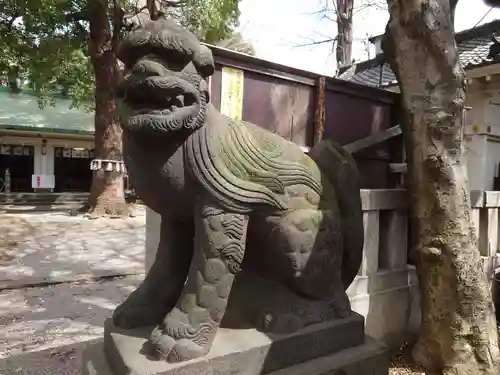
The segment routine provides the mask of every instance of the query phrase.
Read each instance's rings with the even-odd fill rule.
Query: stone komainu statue
[[[215,71],[211,51],[200,43],[194,35],[170,20],[147,21],[131,31],[121,45],[120,57],[128,71],[117,91],[123,130],[124,158],[133,184],[142,200],[162,217],[160,243],[154,264],[143,282],[114,313],[113,320],[118,327],[127,328],[156,325],[149,340],[154,355],[170,362],[184,361],[207,354],[227,309],[234,305],[257,329],[277,333],[290,332],[312,323],[349,315],[351,310],[345,291],[356,275],[361,262],[363,242],[363,226],[358,173],[353,158],[333,141],[325,140],[316,145],[308,156],[296,145],[255,125],[223,116],[210,104],[206,78]],[[239,289],[235,286],[241,278],[243,286]]]

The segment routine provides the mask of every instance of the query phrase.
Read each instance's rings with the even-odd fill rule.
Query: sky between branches
[[[240,4],[241,15],[240,20],[240,29],[244,37],[253,43],[259,57],[289,66],[324,74],[333,75],[335,71],[335,57],[332,53],[332,43],[317,44],[305,47],[296,46],[319,41],[335,36],[336,25],[325,19],[321,20],[320,16],[314,13],[320,9],[325,0],[242,0]],[[359,61],[368,59],[364,42],[368,36],[383,34],[388,18],[388,10],[382,10],[371,7],[360,11],[354,17],[354,36],[353,57]],[[483,18],[490,8],[480,0],[459,0],[456,12],[455,27],[456,31],[472,28]],[[500,9],[492,9],[480,23],[481,24],[500,18]]]

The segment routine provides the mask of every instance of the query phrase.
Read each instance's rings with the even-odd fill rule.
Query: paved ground
[[[17,287],[49,281],[72,281],[85,278],[111,275],[134,274],[144,272],[145,213],[141,210],[136,217],[124,219],[103,219],[91,220],[60,213],[46,213],[4,214],[0,216],[0,289]]]

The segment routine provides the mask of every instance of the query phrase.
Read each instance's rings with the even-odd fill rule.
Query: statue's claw
[[[152,354],[158,359],[166,361],[170,363],[175,363],[189,360],[204,356],[208,353],[208,348],[197,344],[192,339],[183,338],[176,340],[167,334],[160,328],[155,328],[151,334],[150,339],[150,344],[152,345],[154,353]]]
[[[280,335],[284,335],[293,333],[304,327],[304,322],[298,317],[291,314],[281,313],[267,313],[262,317],[260,326],[263,332],[276,334]]]

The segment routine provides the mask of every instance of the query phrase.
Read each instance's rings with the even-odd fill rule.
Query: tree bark
[[[499,356],[496,327],[489,285],[478,248],[475,230],[471,218],[470,195],[464,152],[464,125],[462,116],[466,89],[463,71],[459,64],[453,25],[454,4],[444,0],[387,0],[390,14],[383,46],[385,55],[398,79],[402,99],[403,129],[407,151],[412,220],[417,240],[412,252],[416,265],[421,293],[422,323],[420,335],[413,352],[414,359],[431,372],[448,374],[495,374]]]
[[[107,0],[88,0],[90,36],[89,41],[89,52],[94,70],[95,78],[95,143],[94,154],[96,159],[122,161],[122,133],[118,118],[114,90],[118,82],[120,73],[116,53],[119,41],[119,29],[121,21],[121,16],[117,7],[111,10],[113,16],[109,15],[110,11]],[[124,196],[123,181],[123,176],[121,172],[113,171],[106,171],[107,163],[103,163],[101,169],[94,171],[92,184],[89,198],[83,210],[96,216],[109,215],[127,215],[128,211]]]

